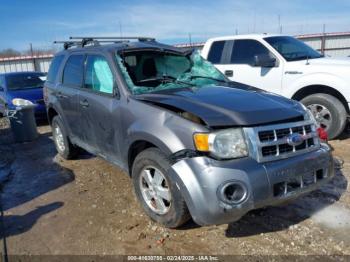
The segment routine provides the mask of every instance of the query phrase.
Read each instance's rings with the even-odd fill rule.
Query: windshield
[[[121,69],[130,91],[134,94],[140,94],[153,92],[161,90],[189,87],[199,87],[211,85],[216,85],[221,82],[226,83],[226,79],[224,75],[217,70],[212,64],[201,57],[200,53],[196,51],[188,55],[167,52],[165,51],[146,51],[138,51],[128,52],[121,55],[117,55],[117,62]]]
[[[322,55],[312,48],[301,41],[296,39],[292,37],[284,36],[280,36],[276,37],[268,37],[263,39],[266,41],[277,51],[288,61],[295,61],[309,59],[313,59],[322,57]]]
[[[39,88],[43,87],[43,86],[46,76],[44,73],[23,73],[19,74],[7,75],[6,78],[7,88],[10,90],[19,90],[28,89]]]

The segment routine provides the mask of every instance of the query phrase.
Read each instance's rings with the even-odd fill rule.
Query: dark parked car
[[[45,100],[57,150],[60,155],[67,159],[75,157],[80,147],[121,167],[132,177],[136,194],[144,210],[151,218],[168,227],[178,227],[192,217],[199,225],[220,224],[237,220],[250,210],[280,203],[318,188],[333,176],[333,160],[328,146],[320,142],[315,121],[310,111],[298,102],[248,86],[228,81],[212,64],[202,58],[197,51],[182,50],[145,38],[130,42],[108,39],[100,40],[87,38],[64,43],[65,50],[56,54],[52,62],[45,85]],[[116,43],[110,44],[101,44],[108,40]]]
[[[46,118],[46,111],[45,104],[43,98],[43,88],[44,82],[46,78],[46,74],[39,72],[16,72],[12,73],[8,73],[0,74],[0,114],[4,114],[6,109],[13,110],[16,108],[12,103],[12,100],[16,98],[21,98],[32,102],[37,105],[35,109],[35,114],[37,118]]]

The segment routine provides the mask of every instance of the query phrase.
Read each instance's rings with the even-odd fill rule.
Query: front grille
[[[314,123],[310,121],[303,121],[301,122],[288,123],[275,125],[263,126],[245,129],[252,142],[250,145],[251,151],[255,157],[259,162],[264,162],[276,160],[304,153],[319,148],[319,141]],[[294,134],[300,134],[303,141],[300,144],[294,145],[287,139]]]
[[[312,185],[322,180],[326,177],[326,174],[327,170],[319,169],[316,171],[307,173],[301,176],[294,177],[282,182],[276,183],[273,186],[273,193],[274,197],[282,197],[288,194]]]

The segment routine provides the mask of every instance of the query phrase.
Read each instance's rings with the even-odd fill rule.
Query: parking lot
[[[99,158],[88,154],[81,154],[77,160],[66,161],[60,158],[56,153],[52,139],[50,126],[43,124],[39,127],[40,137],[35,141],[23,144],[13,144],[10,131],[5,120],[1,118],[0,145],[2,179],[8,174],[8,181],[3,183],[1,199],[4,216],[5,231],[1,232],[2,239],[6,237],[8,254],[92,254],[96,255],[137,254],[186,254],[190,255],[201,254],[221,255],[232,254],[265,255],[304,255],[308,254],[319,255],[335,255],[350,254],[350,195],[348,187],[350,176],[350,136],[346,132],[340,139],[331,142],[337,161],[338,170],[332,182],[321,189],[286,205],[277,207],[271,207],[249,213],[237,222],[227,225],[200,227],[192,222],[177,230],[166,229],[151,221],[142,211],[134,196],[131,180],[123,171]]]

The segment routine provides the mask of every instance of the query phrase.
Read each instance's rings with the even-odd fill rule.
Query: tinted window
[[[83,72],[84,56],[82,55],[74,55],[70,56],[65,66],[63,74],[63,84],[69,85],[80,86],[82,85],[83,77]]]
[[[258,41],[252,40],[235,40],[232,52],[230,61],[234,64],[246,64],[253,65],[255,61],[255,56],[263,54],[270,55],[270,53],[268,49],[260,43]]]
[[[56,56],[52,61],[48,72],[47,79],[48,82],[54,82],[56,78],[59,68],[64,57],[63,55],[59,55],[61,56]]]
[[[46,78],[45,74],[43,73],[23,73],[19,74],[15,74],[7,75],[6,78],[7,87],[10,91],[11,90],[30,89],[43,87],[43,84]]]
[[[109,94],[113,94],[113,85],[114,81],[112,72],[107,61],[104,57],[96,55],[92,55],[87,57],[85,77],[85,88],[87,88],[100,92]]]
[[[217,42],[213,42],[210,49],[207,60],[215,64],[220,64],[223,51],[225,43],[225,41],[215,41]]]

